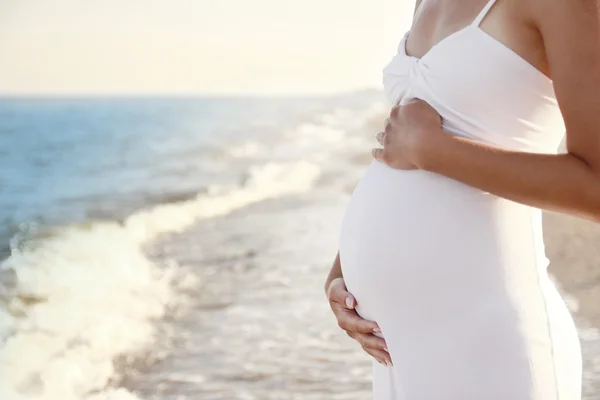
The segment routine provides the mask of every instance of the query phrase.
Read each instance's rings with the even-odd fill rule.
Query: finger
[[[391,366],[391,357],[384,340],[370,334],[363,334],[356,333],[352,334],[347,334],[352,338],[358,342],[362,349],[371,355],[375,358],[381,363],[387,362]]]
[[[376,140],[382,145],[384,144],[384,140],[385,132],[378,132],[375,137],[376,137]]]
[[[356,311],[343,308],[332,307],[334,313],[338,322],[338,326],[342,329],[346,331],[349,335],[379,333],[382,332],[376,322],[364,319],[357,314]]]
[[[390,120],[393,121],[398,115],[400,111],[401,107],[400,105],[396,105],[391,109],[390,114]]]
[[[353,295],[348,292],[342,278],[338,278],[331,282],[328,293],[329,301],[338,303],[343,305],[349,309],[353,309],[356,305],[356,301]]]
[[[384,339],[374,335],[370,333],[364,334],[366,333],[354,333],[351,337],[358,342],[362,347],[367,348],[380,350],[389,353],[386,343]]]
[[[358,334],[363,334],[382,333],[379,327],[375,321],[366,320],[358,315],[355,311],[350,311],[352,312],[344,313],[347,315],[342,315],[343,323],[345,327],[345,330],[354,332]]]
[[[390,128],[390,132],[389,132],[384,135],[383,134],[382,140],[383,142],[381,143],[384,149],[388,146],[390,146],[394,137],[394,135],[390,134],[391,130]]]
[[[388,135],[392,132],[393,126],[394,125],[390,122],[385,126],[384,131],[386,135]]]
[[[379,161],[384,162],[384,149],[380,148],[376,148],[372,150],[372,157]]]
[[[387,366],[391,366],[392,364],[391,358],[389,354],[381,350],[376,349],[364,348],[363,349],[364,351],[373,357],[379,362]]]

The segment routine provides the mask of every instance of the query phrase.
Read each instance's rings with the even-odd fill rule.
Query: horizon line
[[[354,94],[362,92],[382,92],[382,89],[374,87],[365,87],[363,88],[340,91],[320,92],[299,92],[279,93],[243,92],[239,93],[231,92],[61,92],[52,93],[44,92],[28,92],[24,93],[16,92],[0,92],[0,99],[4,100],[35,99],[95,99],[105,99],[158,98],[278,98],[325,97]]]

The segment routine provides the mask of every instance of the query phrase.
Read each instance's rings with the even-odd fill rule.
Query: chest
[[[406,53],[417,58],[421,58],[431,49],[446,38],[461,30],[470,24],[474,24],[486,33],[511,50],[548,77],[550,76],[543,44],[543,40],[538,30],[534,26],[527,11],[527,0],[502,0],[487,2],[483,0],[421,0],[414,17],[411,33],[405,44]]]

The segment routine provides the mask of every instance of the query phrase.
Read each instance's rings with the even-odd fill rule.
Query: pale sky
[[[411,20],[415,0],[85,0],[0,0],[0,95],[59,94],[264,94],[323,93],[369,88],[381,88],[381,70],[396,51],[397,44]]]

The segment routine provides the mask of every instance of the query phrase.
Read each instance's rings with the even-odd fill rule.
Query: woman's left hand
[[[372,153],[374,158],[393,168],[407,170],[421,168],[421,162],[429,147],[444,136],[441,125],[441,117],[431,106],[424,101],[416,99],[401,106],[393,107],[386,124],[384,132],[379,132],[376,137],[383,148],[373,149]]]

